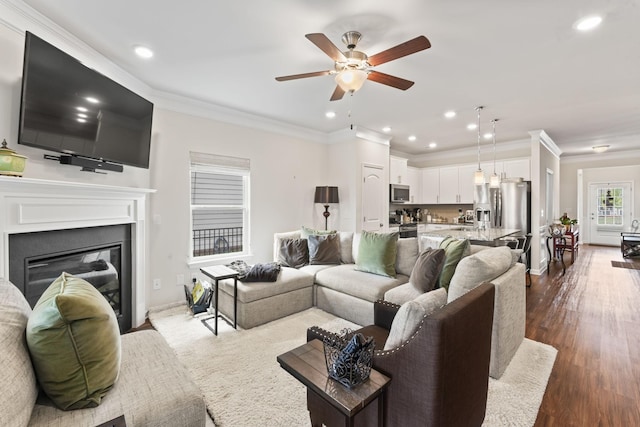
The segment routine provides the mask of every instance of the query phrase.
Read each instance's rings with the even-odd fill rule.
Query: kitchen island
[[[420,233],[420,239],[442,240],[446,237],[450,236],[457,239],[468,239],[471,244],[475,244],[489,246],[500,246],[504,245],[504,241],[502,239],[508,236],[519,234],[521,230],[517,229],[494,228],[490,228],[482,230],[476,229],[472,227],[454,227],[446,229],[429,231],[428,232]]]

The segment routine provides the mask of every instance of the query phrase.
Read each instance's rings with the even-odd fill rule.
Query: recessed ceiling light
[[[488,140],[492,138],[493,134],[491,133],[486,133],[483,135],[484,139]]]
[[[87,114],[82,113],[78,113],[77,116],[82,118],[86,118],[88,117]]]
[[[456,116],[456,112],[452,110],[444,113],[444,116],[447,118],[452,118]]]
[[[382,131],[386,133],[390,132],[392,128],[390,126],[386,126],[382,128]]]
[[[583,18],[579,20],[574,24],[574,28],[580,31],[588,31],[593,29],[600,25],[602,21],[602,17],[595,15]]]
[[[409,142],[410,140],[411,142],[416,141],[417,137],[414,135],[410,135],[408,138]]]
[[[436,142],[433,142],[429,143],[428,147],[430,148],[434,148],[437,147],[437,143]]]
[[[152,50],[147,47],[143,46],[135,46],[134,48],[134,52],[140,57],[146,59],[152,58],[154,54]]]
[[[87,97],[85,98],[88,102],[96,104],[100,102],[97,98],[91,97]]]
[[[602,153],[606,151],[610,148],[610,145],[600,145],[598,146],[594,146],[593,145],[592,150],[597,153]]]
[[[86,121],[86,119],[82,118],[77,118],[77,121],[83,123],[87,122]]]
[[[326,117],[332,119],[330,118],[335,118],[336,114],[334,111],[329,111],[325,113],[325,115]]]
[[[76,107],[77,110],[81,112],[88,112],[88,109],[84,107],[80,106]]]
[[[467,126],[468,131],[469,130],[475,130],[477,128],[477,124],[473,123],[469,124]]]

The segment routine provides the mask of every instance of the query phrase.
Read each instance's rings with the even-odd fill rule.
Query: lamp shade
[[[328,204],[333,203],[339,203],[338,191],[338,187],[332,186],[316,186],[315,192],[314,203]]]
[[[365,71],[356,69],[345,69],[336,74],[335,80],[339,87],[346,92],[354,92],[360,89],[364,83],[367,78],[367,74]]]

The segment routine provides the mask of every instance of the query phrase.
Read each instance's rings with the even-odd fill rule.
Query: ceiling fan
[[[355,92],[361,88],[365,80],[369,80],[403,90],[410,88],[414,82],[387,74],[372,70],[372,67],[430,48],[431,44],[425,36],[420,36],[371,56],[355,49],[362,36],[358,31],[347,31],[341,38],[347,47],[347,51],[342,52],[323,33],[313,33],[304,35],[308,39],[335,61],[334,70],[321,71],[277,77],[276,81],[283,81],[327,75],[335,75],[337,86],[330,99],[331,101],[340,100],[346,92]]]

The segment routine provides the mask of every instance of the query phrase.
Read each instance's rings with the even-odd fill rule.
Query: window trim
[[[252,257],[250,238],[251,234],[250,177],[249,159],[245,159],[207,154],[190,152],[189,177],[189,251],[186,263],[191,267],[196,267],[202,265],[209,265],[232,260],[245,259]],[[193,215],[194,209],[209,207],[214,205],[192,205],[191,200],[192,185],[191,174],[196,171],[242,176],[243,194],[243,205],[224,206],[227,208],[241,208],[243,212],[243,221],[242,252],[237,252],[213,255],[194,256],[193,227]]]

